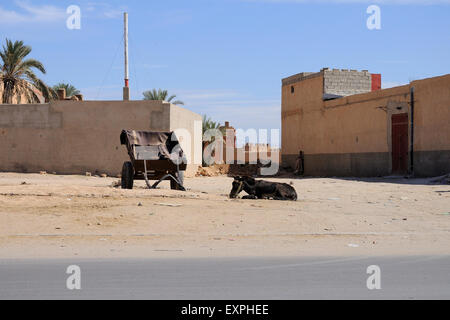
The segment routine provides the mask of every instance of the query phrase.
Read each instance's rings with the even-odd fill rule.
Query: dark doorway
[[[392,172],[399,174],[406,174],[408,166],[408,116],[407,112],[402,114],[398,114],[392,115]]]

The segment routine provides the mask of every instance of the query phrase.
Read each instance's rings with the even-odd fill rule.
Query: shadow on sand
[[[407,185],[427,185],[431,186],[435,185],[450,186],[450,174],[444,175],[439,177],[425,178],[415,178],[400,176],[373,177],[321,177],[299,176],[287,173],[272,178],[283,179],[297,180],[316,179],[334,179],[348,181],[352,181],[372,183],[385,183]],[[446,191],[439,191],[442,192],[450,192],[450,190]],[[264,179],[264,177],[257,177],[260,179]]]

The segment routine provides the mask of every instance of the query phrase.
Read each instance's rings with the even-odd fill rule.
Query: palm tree
[[[144,96],[143,100],[155,100],[166,101],[176,105],[184,105],[184,102],[183,102],[179,100],[174,101],[172,100],[176,98],[176,95],[173,95],[169,96],[168,91],[159,89],[158,90],[154,89],[151,90],[143,92],[143,96]]]
[[[210,119],[212,118],[210,118],[205,115],[203,115],[202,123],[203,135],[207,130],[212,129],[219,129],[221,126],[219,122],[215,122]]]
[[[17,100],[17,104],[21,103],[21,99],[24,97],[27,103],[36,103],[40,102],[38,95],[40,92],[47,101],[53,98],[55,94],[52,89],[47,86],[44,82],[37,77],[32,68],[37,69],[45,75],[46,71],[42,63],[34,59],[26,59],[32,50],[30,46],[25,46],[22,41],[18,41],[12,42],[6,38],[6,43],[0,53],[0,57],[2,61],[0,61],[0,85],[3,85],[2,103],[7,104],[12,104],[14,96]]]
[[[70,84],[66,83],[58,83],[58,84],[52,87],[52,88],[56,93],[58,90],[59,89],[65,89],[66,93],[66,96],[69,97],[77,95],[81,94],[80,93],[80,92],[77,88]]]
[[[220,130],[221,134],[225,136],[225,131],[224,127],[222,127],[220,123],[214,121],[209,117],[207,115],[203,115],[202,121],[202,125],[203,137],[205,133],[205,132],[212,129],[216,129]],[[206,146],[207,146],[215,141],[215,136],[211,136],[210,141],[203,140],[202,145],[202,149],[205,150]],[[208,165],[203,158],[202,165],[203,167],[207,167]],[[215,154],[215,149],[212,153],[212,156],[216,155]]]

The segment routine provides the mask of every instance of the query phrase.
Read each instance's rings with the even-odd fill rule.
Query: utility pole
[[[128,13],[124,12],[124,49],[125,69],[125,75],[124,79],[125,81],[125,85],[123,89],[123,100],[126,101],[130,100],[129,76],[128,53]]]

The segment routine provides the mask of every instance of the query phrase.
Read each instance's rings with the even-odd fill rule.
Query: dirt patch
[[[1,173],[0,178],[0,258],[41,257],[83,257],[238,256],[293,256],[304,255],[449,254],[450,228],[450,186],[425,184],[418,180],[346,179],[268,179],[274,181],[292,183],[300,198],[295,202],[231,199],[227,196],[231,189],[232,178],[224,176],[186,179],[187,192],[171,191],[168,182],[163,182],[158,190],[145,189],[143,181],[138,181],[135,189],[127,190],[111,187],[116,178]]]

